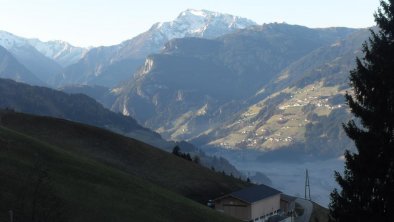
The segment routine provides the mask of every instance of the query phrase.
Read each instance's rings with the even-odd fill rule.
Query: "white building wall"
[[[252,204],[251,211],[251,213],[253,221],[258,222],[262,222],[266,221],[269,217],[275,214],[280,208],[280,194],[277,194],[277,195],[269,197],[265,199],[259,201]]]

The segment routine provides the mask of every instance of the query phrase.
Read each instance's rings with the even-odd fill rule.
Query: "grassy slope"
[[[6,221],[6,214],[12,203],[20,191],[32,185],[27,181],[23,182],[27,172],[31,171],[38,159],[43,162],[48,169],[55,194],[64,202],[64,209],[69,221],[233,221],[233,220],[181,196],[134,176],[90,158],[78,154],[71,149],[67,150],[60,147],[43,142],[37,139],[20,133],[0,125],[0,177],[2,181],[0,185],[0,221]]]
[[[191,162],[187,161],[138,141],[98,128],[63,120],[46,117],[40,117],[23,114],[13,113],[7,113],[2,116],[2,124],[7,127],[21,132],[47,142],[60,148],[74,152],[80,155],[89,157],[112,166],[166,188],[179,193],[194,200],[204,203],[208,200],[247,186],[246,183],[230,177],[219,174]]]
[[[5,129],[12,130],[39,141],[44,141],[47,146],[72,156],[88,160],[95,163],[112,169],[137,180],[148,181],[152,184],[158,185],[163,188],[176,192],[182,195],[204,203],[207,200],[238,189],[247,186],[248,184],[230,177],[217,173],[191,162],[182,159],[135,140],[98,128],[63,120],[46,117],[39,117],[30,115],[11,112],[0,112],[0,123]],[[68,180],[63,178],[65,185],[71,181],[77,182],[79,180]],[[100,186],[92,182],[90,186],[96,189],[95,186]],[[85,165],[79,169],[86,173]],[[75,192],[73,191],[67,191],[68,187],[64,185],[65,192]],[[90,198],[80,197],[81,202]],[[112,179],[113,185],[118,185],[117,181]],[[92,190],[89,187],[83,186],[86,191]],[[158,205],[168,205],[162,202]],[[23,149],[29,149],[28,145]],[[113,189],[111,187],[103,189]],[[94,177],[92,181],[96,180]]]

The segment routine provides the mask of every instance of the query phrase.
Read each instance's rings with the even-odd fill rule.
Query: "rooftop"
[[[258,201],[281,193],[281,192],[275,189],[268,186],[261,184],[263,185],[258,185],[250,187],[231,193],[225,196],[231,196],[246,202],[249,203],[253,203]]]
[[[292,202],[296,200],[297,198],[296,197],[284,194],[281,194],[281,199],[288,202]]]

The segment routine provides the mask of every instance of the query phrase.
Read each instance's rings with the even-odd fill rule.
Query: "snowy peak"
[[[82,58],[84,54],[88,51],[88,49],[79,47],[72,46],[72,45],[64,41],[58,40],[43,42],[37,39],[28,39],[29,44],[33,46],[35,48],[40,52],[49,58],[53,59],[57,62],[64,67],[77,62],[78,60]]]
[[[42,54],[49,58],[54,60],[62,66],[66,66],[76,62],[87,52],[87,49],[73,46],[66,42],[57,40],[53,41],[43,42],[38,39],[29,39],[17,36],[8,32],[4,31],[0,31],[0,46],[2,46],[8,50],[12,51],[13,49],[23,47],[33,47]]]
[[[226,14],[204,10],[199,10],[189,9],[182,12],[172,21],[155,23],[149,30],[129,40],[124,41],[119,45],[111,47],[115,52],[111,59],[110,63],[128,58],[133,58],[144,59],[147,55],[160,52],[168,41],[176,38],[193,37],[211,39],[234,32],[240,29],[246,28],[257,25],[256,23],[248,19]]]
[[[188,9],[182,12],[181,12],[177,18],[178,19],[182,18],[183,17],[211,17],[220,15],[224,15],[224,14],[216,12],[205,10]]]
[[[179,14],[179,15],[174,21],[168,22],[157,23],[152,27],[150,31],[156,31],[161,34],[161,36],[167,40],[175,38],[192,37],[215,38],[225,34],[227,34],[236,30],[246,28],[250,26],[257,25],[256,23],[248,19],[226,14],[204,10],[187,9]]]
[[[0,45],[8,50],[9,50],[14,47],[22,47],[26,45],[28,45],[27,44],[26,40],[20,37],[16,36],[11,33],[4,31],[0,31]]]
[[[211,23],[219,20],[224,22],[225,23],[229,24],[229,28],[235,26],[233,25],[238,25],[237,29],[238,28],[245,28],[252,25],[258,25],[253,21],[248,19],[233,15],[224,13],[214,12],[206,10],[187,9],[179,14],[175,21],[178,20],[187,20],[192,21],[199,18],[204,19],[207,23]]]
[[[185,11],[181,12],[179,16],[177,17],[184,17],[182,16],[192,15],[204,17],[207,17],[208,14],[213,14],[213,12],[212,12],[205,10],[198,10],[192,9],[188,9]],[[219,13],[214,13],[216,14],[217,14]]]

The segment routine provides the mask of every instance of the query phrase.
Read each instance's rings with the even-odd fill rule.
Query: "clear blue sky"
[[[198,9],[204,9],[237,15],[251,19],[260,24],[274,22],[283,22],[311,27],[330,27],[335,26],[358,27],[367,27],[375,25],[373,15],[379,5],[379,0],[239,0],[122,0],[0,0],[0,30],[8,31],[15,34],[26,37],[36,37],[42,40],[51,40],[58,39],[67,41],[78,46],[92,46],[117,44],[124,40],[129,39],[147,30],[156,22],[173,20],[182,11],[189,8]]]

